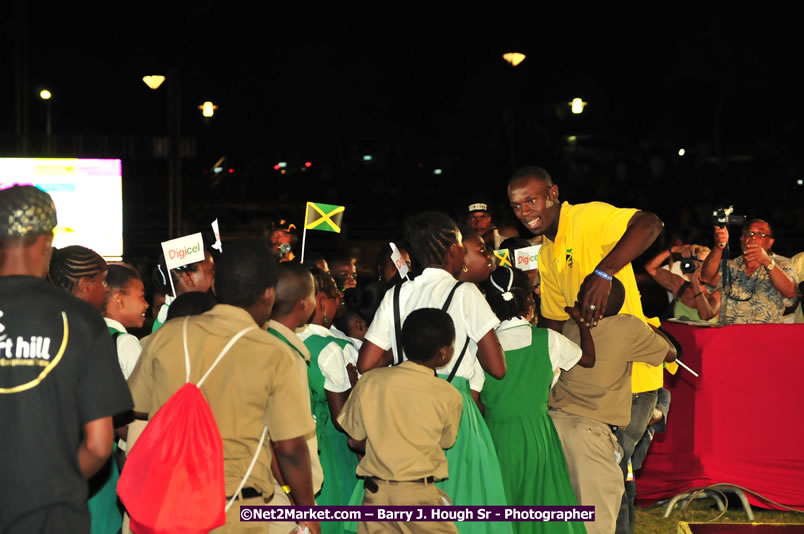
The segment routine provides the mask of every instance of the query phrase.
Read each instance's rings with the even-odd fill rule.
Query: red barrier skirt
[[[657,433],[641,470],[636,477],[638,502],[645,504],[668,498],[690,489],[718,483],[728,483],[746,488],[787,506],[804,509],[804,324],[784,325],[740,325],[708,328],[668,322],[663,325],[682,345],[684,363],[701,375],[697,378],[681,367],[674,377],[665,372],[665,386],[673,394],[666,433]],[[751,504],[769,508],[775,507],[748,494]]]

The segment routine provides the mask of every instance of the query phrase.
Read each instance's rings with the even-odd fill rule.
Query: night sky
[[[707,6],[643,10],[604,8],[582,9],[502,6],[450,11],[428,5],[376,4],[364,8],[296,3],[293,8],[249,2],[185,2],[107,4],[29,6],[27,25],[19,2],[0,23],[4,75],[15,83],[2,84],[0,134],[6,155],[39,155],[12,153],[16,124],[20,32],[27,27],[28,134],[44,134],[44,112],[36,94],[45,85],[53,92],[53,129],[56,136],[164,136],[168,131],[168,84],[180,81],[181,134],[195,138],[195,156],[184,163],[186,225],[190,227],[214,213],[232,214],[232,225],[249,226],[248,217],[296,217],[306,199],[347,205],[347,238],[379,238],[396,231],[405,213],[435,206],[456,215],[467,198],[482,197],[497,206],[497,219],[506,218],[505,183],[514,168],[527,164],[545,165],[560,185],[564,201],[601,200],[656,211],[670,227],[705,227],[711,208],[733,202],[744,213],[769,217],[796,250],[804,248],[804,217],[798,207],[803,196],[802,125],[799,33],[791,14],[758,10],[735,12]],[[125,163],[128,220],[160,219],[141,231],[159,234],[164,165],[139,156]],[[141,80],[143,74],[168,74],[164,87],[154,93]],[[211,166],[223,155],[234,172],[221,179],[210,174]],[[525,52],[527,59],[514,70],[500,56],[509,51]],[[220,107],[212,120],[203,120],[197,106],[209,99]],[[571,115],[568,103],[575,96],[589,102],[582,116]],[[278,160],[289,161],[291,173],[281,177],[272,167]],[[313,163],[306,173],[299,172],[304,161]],[[373,154],[372,164],[363,163],[363,154]]]

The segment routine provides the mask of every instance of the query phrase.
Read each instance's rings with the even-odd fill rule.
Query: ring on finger
[[[592,304],[591,303],[588,307],[589,310],[594,311],[596,309],[596,305]]]

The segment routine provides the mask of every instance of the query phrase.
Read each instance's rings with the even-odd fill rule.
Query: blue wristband
[[[599,269],[594,269],[594,274],[608,281],[612,281],[613,277],[614,276],[610,275],[603,271]]]

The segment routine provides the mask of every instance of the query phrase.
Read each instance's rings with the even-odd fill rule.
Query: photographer
[[[744,228],[740,240],[743,254],[726,262],[726,272],[722,273],[718,284],[722,297],[720,324],[781,323],[785,307],[791,305],[796,293],[797,280],[789,260],[777,256],[770,251],[774,242],[770,225],[765,220],[755,219],[748,222]],[[703,264],[700,278],[711,286],[721,267],[721,261],[724,248],[728,245],[729,235],[727,226],[715,226],[714,239],[714,248]]]
[[[700,320],[717,322],[717,317],[720,310],[720,292],[716,290],[710,293],[700,279],[701,268],[704,260],[710,255],[710,248],[699,245],[675,245],[657,255],[645,265],[645,270],[657,283],[669,291],[673,295],[672,308],[665,316],[679,319],[696,321]],[[672,268],[676,260],[680,265],[681,274],[677,274],[670,268],[660,268],[667,261]]]

